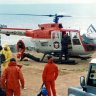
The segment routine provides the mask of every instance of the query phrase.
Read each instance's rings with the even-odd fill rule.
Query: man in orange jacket
[[[56,78],[57,80],[58,74],[58,69],[57,65],[53,62],[53,60],[52,56],[48,56],[48,64],[46,64],[42,75],[43,83],[44,83],[46,87],[48,92],[48,96],[51,96],[51,91],[52,89],[53,96],[56,96],[55,83]]]
[[[4,89],[6,86],[6,96],[13,96],[14,93],[14,96],[20,96],[20,85],[21,82],[21,87],[24,88],[24,80],[23,75],[21,71],[20,67],[18,67],[17,63],[16,65],[16,61],[13,57],[11,60],[10,58],[10,62],[8,66],[3,72],[1,82],[2,80],[2,88]],[[20,81],[20,83],[18,82]]]

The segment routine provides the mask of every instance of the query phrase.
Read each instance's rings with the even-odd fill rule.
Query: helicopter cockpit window
[[[88,77],[89,77],[88,80],[87,85],[96,87],[96,64],[95,64],[91,66],[90,73]]]
[[[72,37],[73,45],[80,45],[79,35],[75,32],[72,34]]]
[[[80,43],[79,39],[73,39],[73,45],[80,45]]]
[[[59,38],[59,33],[57,32],[58,33],[53,33],[52,36],[53,39],[58,38]]]
[[[77,34],[76,36],[75,34],[73,38],[77,38]]]

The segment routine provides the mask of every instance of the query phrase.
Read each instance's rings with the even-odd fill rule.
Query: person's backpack
[[[2,54],[0,54],[0,60],[2,64],[5,60],[5,56],[2,52]]]

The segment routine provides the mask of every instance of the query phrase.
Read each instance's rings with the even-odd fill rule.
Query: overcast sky
[[[63,4],[61,3],[66,3],[64,4],[69,3],[96,3],[96,0],[0,0],[0,4],[36,4],[47,3],[51,4],[49,3],[58,3],[56,4],[60,3]]]

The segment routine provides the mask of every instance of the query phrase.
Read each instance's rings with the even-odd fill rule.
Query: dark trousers
[[[26,57],[35,61],[38,61],[39,63],[40,59],[40,58],[35,57],[32,55],[28,53],[24,53],[20,60],[21,61]]]
[[[61,62],[62,60],[63,54],[65,56],[65,60],[68,60],[68,48],[64,48],[61,50],[60,57]]]

